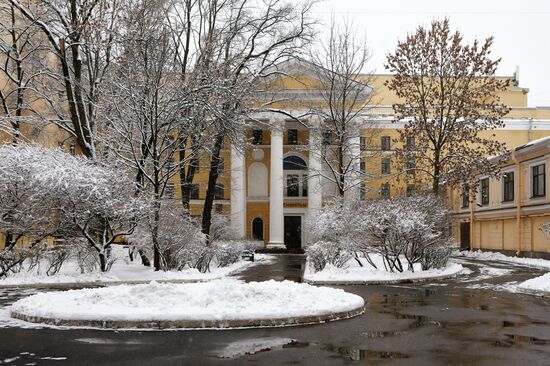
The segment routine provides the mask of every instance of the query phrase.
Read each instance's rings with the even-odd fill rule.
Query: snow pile
[[[526,281],[519,284],[519,288],[524,290],[528,290],[538,292],[545,292],[550,293],[550,273],[545,273],[547,274]]]
[[[357,282],[389,282],[411,280],[418,280],[456,275],[460,273],[463,269],[462,265],[455,263],[449,263],[444,269],[434,269],[422,271],[419,262],[415,266],[415,271],[391,272],[384,270],[383,260],[381,255],[370,255],[377,269],[370,265],[365,259],[361,259],[363,267],[360,266],[355,259],[349,260],[343,268],[338,268],[329,264],[321,271],[317,272],[313,272],[308,262],[304,275],[304,279],[313,283],[318,282],[332,282],[336,283]]]
[[[484,252],[479,250],[477,251],[471,251],[473,252],[466,251],[460,252],[459,256],[460,255],[469,258],[487,261],[499,261],[513,263],[533,267],[545,269],[550,269],[550,260],[535,258],[511,257],[498,252]]]
[[[13,304],[11,311],[21,315],[63,320],[138,321],[214,320],[222,322],[226,320],[275,319],[315,316],[355,310],[364,306],[364,301],[362,297],[333,288],[319,287],[287,281],[279,282],[274,281],[245,283],[231,278],[203,283],[181,284],[163,284],[154,282],[140,285],[125,285],[102,288],[74,290],[59,292],[40,293],[20,300]]]
[[[139,256],[133,261],[129,260],[127,250],[115,245],[112,252],[117,258],[110,271],[105,273],[99,271],[82,273],[75,261],[69,261],[65,263],[58,274],[48,276],[44,273],[36,270],[28,272],[24,269],[20,272],[12,274],[6,278],[0,279],[0,286],[35,285],[83,284],[100,282],[105,283],[130,282],[137,281],[141,282],[158,281],[201,281],[221,278],[256,263],[265,263],[273,259],[270,255],[255,254],[255,262],[241,260],[225,267],[211,267],[210,272],[202,273],[195,268],[189,268],[179,271],[156,271],[151,267],[142,266]]]

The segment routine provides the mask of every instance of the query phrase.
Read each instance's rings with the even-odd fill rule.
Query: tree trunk
[[[437,148],[434,153],[434,170],[433,177],[432,192],[437,196],[439,195],[440,183],[440,152]]]
[[[210,169],[208,182],[208,186],[204,203],[202,218],[202,231],[207,237],[207,243],[209,243],[209,237],[211,224],[213,203],[215,198],[215,192],[218,175],[218,167],[220,160],[220,153],[223,142],[224,137],[224,133],[219,133],[216,137],[210,165]]]
[[[99,254],[100,264],[100,268],[101,272],[106,272],[106,258],[104,253],[100,252]]]

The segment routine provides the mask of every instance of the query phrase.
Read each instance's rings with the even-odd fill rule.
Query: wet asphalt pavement
[[[366,301],[366,313],[352,319],[316,325],[295,327],[213,331],[137,331],[27,329],[0,322],[0,364],[17,365],[268,365],[337,365],[360,364],[387,365],[550,365],[550,299],[505,291],[517,283],[542,274],[536,269],[496,262],[484,262],[460,259],[461,263],[473,272],[454,279],[425,283],[387,286],[340,286],[345,290],[363,296]],[[258,264],[236,275],[247,281],[259,281],[271,279],[301,281],[305,257],[297,255],[280,255],[271,263]],[[0,306],[4,307],[36,290],[7,289],[0,291]]]

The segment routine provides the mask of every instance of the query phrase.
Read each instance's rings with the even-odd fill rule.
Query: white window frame
[[[545,157],[544,157],[529,163],[528,168],[528,199],[534,201],[545,200],[548,194],[548,165]],[[545,165],[545,183],[544,181],[545,189],[545,195],[543,196],[534,197],[533,192],[533,186],[532,167],[541,165]]]
[[[505,205],[507,205],[514,204],[517,198],[518,190],[517,181],[518,183],[518,176],[517,178],[518,173],[516,171],[515,167],[511,167],[505,169],[500,172],[501,176],[501,203]],[[505,196],[504,175],[507,173],[511,173],[510,172],[514,174],[514,182],[513,187],[514,199],[510,201],[506,201],[504,200]]]

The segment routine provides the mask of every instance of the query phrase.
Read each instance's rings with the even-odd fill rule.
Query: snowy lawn
[[[393,273],[384,270],[384,266],[380,255],[375,254],[370,256],[377,268],[372,267],[366,260],[362,259],[363,267],[359,266],[355,259],[349,260],[343,268],[338,268],[328,264],[322,271],[314,272],[308,262],[304,275],[304,280],[311,283],[343,284],[348,283],[374,283],[410,281],[451,276],[459,274],[463,269],[462,265],[450,262],[445,269],[437,269],[422,271],[419,264],[415,268],[415,272],[409,271],[397,272]]]
[[[498,261],[511,263],[550,270],[550,260],[548,260],[537,258],[530,258],[516,257],[508,256],[498,252],[484,252],[479,250],[477,251],[464,251],[459,253],[458,256],[462,256],[468,258],[479,260],[490,261]]]
[[[521,283],[518,286],[519,289],[524,290],[535,292],[546,293],[550,296],[550,273],[546,273],[546,274],[539,277],[534,278]]]
[[[329,320],[357,315],[363,311],[364,301],[362,297],[332,288],[315,286],[287,281],[279,282],[274,281],[246,283],[235,279],[223,279],[203,283],[171,284],[152,282],[148,284],[115,286],[100,288],[41,293],[22,299],[14,303],[11,308],[12,316],[22,319],[40,322],[51,320],[62,320],[49,323],[64,325],[87,325],[86,321],[116,322],[110,326],[129,328],[141,326],[135,322],[179,322],[170,324],[164,327],[214,327],[218,328],[245,326],[298,324],[302,318],[306,322]],[[319,316],[323,319],[312,319]],[[339,313],[338,317],[330,317]],[[98,324],[107,327],[111,325]]]
[[[133,261],[129,261],[128,250],[116,245],[111,253],[118,258],[109,272],[103,273],[98,270],[88,273],[81,273],[75,261],[67,261],[63,266],[58,274],[47,276],[45,270],[28,272],[24,269],[18,273],[12,274],[6,278],[0,279],[0,287],[24,285],[61,285],[95,283],[112,283],[129,282],[170,281],[192,282],[216,279],[226,276],[233,272],[243,269],[257,262],[265,262],[271,260],[272,256],[261,254],[255,254],[255,262],[242,260],[225,267],[211,267],[210,272],[203,273],[193,268],[188,268],[181,271],[154,271],[152,267],[143,266],[138,256]]]

